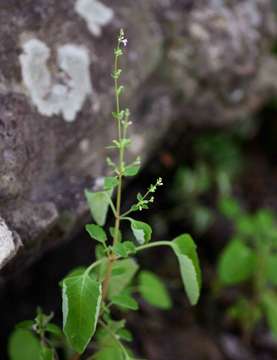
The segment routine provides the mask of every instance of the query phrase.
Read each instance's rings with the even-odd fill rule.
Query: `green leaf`
[[[130,218],[131,224],[131,228],[134,235],[139,244],[143,244],[148,242],[151,240],[152,230],[150,226],[147,223],[140,221],[135,220]]]
[[[102,226],[106,223],[106,218],[109,206],[109,202],[112,195],[112,190],[97,192],[93,192],[86,190],[85,189],[85,194],[91,213],[92,216],[98,225]]]
[[[267,278],[270,283],[275,286],[277,286],[277,256],[275,253],[274,255],[270,255],[267,260]]]
[[[16,329],[12,334],[9,340],[8,347],[8,351],[10,360],[36,360],[40,359],[41,351],[41,346],[39,341],[30,331],[22,329]]]
[[[115,244],[112,248],[113,250],[116,254],[117,255],[124,258],[128,257],[130,254],[134,254],[136,252],[136,248],[134,244],[132,242],[128,241],[121,243],[119,243]]]
[[[221,199],[219,203],[219,208],[222,214],[231,219],[236,219],[242,215],[242,211],[237,201],[233,199],[228,197],[225,197]]]
[[[157,307],[161,309],[167,309],[171,308],[172,304],[170,297],[166,288],[158,276],[151,272],[147,271],[142,271],[139,275],[139,289],[140,293],[145,300],[152,305]]]
[[[64,332],[67,337],[72,348],[79,353],[83,353],[95,332],[99,314],[102,296],[101,285],[88,274],[86,273],[81,275],[67,278],[63,281],[63,328]]]
[[[270,292],[266,292],[268,293],[265,293],[262,300],[266,315],[267,321],[274,337],[277,337],[277,298],[276,294]]]
[[[252,275],[254,271],[256,261],[256,257],[253,251],[248,247],[244,243],[238,239],[233,239],[226,247],[223,252],[219,259],[218,272],[220,281],[225,285],[233,285],[248,280]]]
[[[105,177],[104,182],[104,190],[111,190],[115,188],[118,184],[118,178],[116,177]]]
[[[124,271],[121,275],[112,275],[109,288],[109,298],[116,295],[120,294],[130,283],[135,275],[138,269],[138,265],[134,259],[128,258],[129,259],[120,260],[115,263],[114,263],[112,271],[117,271],[118,268],[121,271],[125,270]]]
[[[119,242],[123,241],[122,240],[122,234],[119,228],[117,238],[118,243]],[[114,227],[110,227],[109,230],[112,237],[113,239],[115,235],[115,229]]]
[[[85,228],[86,228],[86,230],[92,238],[104,244],[107,240],[107,236],[104,230],[101,226],[93,224],[87,224]]]
[[[16,324],[16,328],[19,329],[32,330],[33,324],[34,326],[34,321],[30,320],[25,320],[27,321],[18,322],[20,323]]]
[[[111,298],[112,303],[121,307],[124,308],[132,310],[138,310],[138,305],[137,301],[127,294],[122,294],[116,295],[112,297]]]
[[[54,360],[54,353],[53,349],[51,349],[45,346],[43,346],[41,350],[40,360]]]
[[[62,337],[63,335],[62,330],[59,328],[60,327],[52,323],[50,323],[46,326],[45,330],[50,333],[58,337]]]
[[[119,256],[124,258],[128,257],[128,254],[123,244],[124,243],[119,243],[115,244],[112,248],[114,253]]]
[[[96,353],[93,358],[93,360],[125,360],[124,355],[121,348],[118,344],[114,339],[108,339],[105,339],[105,341],[100,347],[101,350]]]
[[[140,169],[140,165],[128,165],[130,166],[126,166],[125,169],[124,174],[126,177],[130,177],[135,176],[137,175]]]
[[[189,299],[191,304],[194,305],[197,303],[200,295],[201,283],[201,273],[200,269],[199,262],[196,250],[196,246],[191,236],[187,234],[183,234],[178,237],[172,241],[172,246],[175,253],[178,259],[179,265],[184,286]]]
[[[134,339],[133,338],[132,333],[128,330],[124,328],[120,329],[119,329],[117,333],[120,337],[122,340],[130,342]]]

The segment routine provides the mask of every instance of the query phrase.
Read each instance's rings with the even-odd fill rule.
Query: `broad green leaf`
[[[175,253],[178,259],[179,265],[184,286],[189,299],[191,304],[194,305],[197,303],[200,295],[201,283],[201,273],[200,269],[199,262],[196,250],[196,246],[191,236],[187,234],[183,234],[178,237],[172,241],[172,246]]]
[[[8,347],[8,351],[10,360],[39,360],[41,353],[41,346],[39,341],[30,331],[22,329],[16,329],[12,334],[9,340]]]
[[[233,239],[226,247],[220,257],[218,268],[219,278],[223,285],[233,285],[248,280],[251,276],[255,268],[256,258],[254,252],[241,241],[238,239]]]
[[[95,332],[99,314],[102,296],[101,293],[101,285],[85,272],[84,274],[66,278],[63,282],[63,328],[64,332],[67,337],[72,348],[79,353],[83,353]]]
[[[109,288],[109,297],[114,296],[119,294],[129,285],[136,273],[138,269],[138,265],[134,259],[128,258],[129,259],[125,259],[117,261],[113,266],[113,272],[119,269],[124,272],[120,275],[112,275]]]
[[[93,224],[87,224],[85,228],[86,228],[86,230],[92,238],[104,244],[107,240],[107,236],[104,230],[101,226]]]
[[[118,185],[118,181],[117,177],[105,177],[104,182],[104,190],[110,190],[114,188]]]
[[[263,305],[265,310],[267,321],[274,337],[277,337],[277,298],[276,294],[269,292],[263,295]]]
[[[167,309],[171,308],[172,304],[170,297],[166,288],[160,278],[151,272],[147,271],[141,271],[139,275],[139,289],[140,293],[145,300],[152,305],[157,307],[161,309]]]
[[[85,194],[91,213],[92,216],[98,225],[102,226],[106,223],[106,218],[109,206],[109,202],[112,194],[112,190],[96,192],[92,192],[87,190],[85,190]]]
[[[131,223],[131,228],[134,235],[139,244],[143,244],[149,242],[151,239],[152,231],[151,227],[147,224],[143,222],[132,219],[130,219]]]
[[[138,309],[138,305],[137,301],[127,294],[123,293],[119,294],[112,297],[111,298],[112,303],[121,307],[124,308],[132,310],[136,310]]]
[[[277,255],[273,254],[275,255],[270,255],[267,260],[267,278],[269,282],[273,285],[277,286]]]

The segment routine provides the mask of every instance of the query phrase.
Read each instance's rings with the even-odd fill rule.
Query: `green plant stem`
[[[93,263],[86,269],[85,273],[88,274],[96,267],[102,264],[106,259],[107,258],[102,258]]]
[[[157,241],[155,242],[139,246],[136,248],[136,252],[138,252],[151,248],[163,246],[168,246],[172,247],[172,242],[170,241]]]
[[[120,224],[121,216],[120,218],[121,208],[121,201],[123,176],[124,156],[124,147],[120,145],[119,152],[118,180],[117,194],[116,198],[115,221],[113,243],[114,246],[117,243],[119,234]],[[117,123],[118,137],[118,141],[121,142],[122,138],[122,132],[120,112],[120,102],[118,88],[119,90],[118,76],[114,76],[114,88],[116,104]],[[108,264],[105,276],[103,283],[103,301],[107,297],[108,291],[112,270],[113,264],[116,260],[115,254],[111,253],[108,258]],[[114,70],[114,74],[117,74],[119,65],[119,56],[117,52],[115,55]],[[120,42],[118,41],[116,52],[120,51]]]

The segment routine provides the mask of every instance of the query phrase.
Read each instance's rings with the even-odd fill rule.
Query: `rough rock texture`
[[[126,102],[133,112],[133,155],[143,152],[144,160],[148,157],[173,121],[179,121],[184,127],[188,124],[198,126],[224,126],[229,123],[248,116],[277,91],[277,61],[271,53],[272,42],[276,33],[271,0],[164,0],[158,1],[90,0],[89,8],[96,9],[98,16],[84,19],[76,10],[76,0],[10,0],[1,2],[0,9],[0,214],[11,231],[19,235],[18,243],[22,242],[17,258],[16,267],[31,260],[44,249],[55,245],[69,237],[73,230],[79,228],[87,211],[83,195],[83,187],[93,187],[97,176],[105,174],[105,146],[113,137],[114,127],[110,115],[113,106],[112,95],[112,82],[110,76],[115,35],[121,26],[128,31],[128,56],[124,61],[126,90]],[[33,39],[40,40],[49,50],[50,56],[45,66],[46,86],[38,89],[41,99],[54,102],[70,98],[70,92],[74,86],[74,80],[68,77],[74,71],[69,71],[56,60],[60,48],[66,45],[82,47],[88,52],[90,59],[90,80],[93,92],[87,96],[76,117],[69,124],[62,115],[43,116],[32,99],[32,91],[24,81],[20,59],[26,43]],[[41,79],[42,72],[32,73],[32,80]],[[9,273],[15,264],[10,264],[1,274]],[[76,65],[72,59],[71,70]]]

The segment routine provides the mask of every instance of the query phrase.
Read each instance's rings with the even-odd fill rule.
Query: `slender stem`
[[[119,237],[120,225],[121,215],[120,217],[121,209],[122,186],[123,178],[124,156],[124,146],[120,146],[119,151],[118,179],[118,183],[116,201],[116,207],[114,212],[115,220],[113,242],[114,246],[117,242]],[[114,87],[116,106],[116,113],[118,136],[118,142],[121,144],[123,134],[125,137],[125,131],[122,132],[122,123],[121,125],[122,118],[120,115],[121,110],[120,107],[120,103],[119,84],[118,80],[119,76],[117,76],[119,69],[119,54],[121,50],[121,42],[122,41],[118,40],[117,48],[115,53],[114,72]],[[108,291],[112,270],[113,264],[116,260],[116,256],[111,252],[108,258],[108,264],[105,276],[103,283],[103,301],[107,297]]]
[[[136,248],[136,252],[138,252],[151,248],[163,246],[168,246],[172,247],[172,242],[170,241],[157,241],[155,242],[154,242],[147,244],[139,246]]]
[[[93,263],[86,269],[85,273],[88,274],[96,267],[100,265],[105,261],[106,261],[107,258],[105,257],[103,258],[102,258]]]

